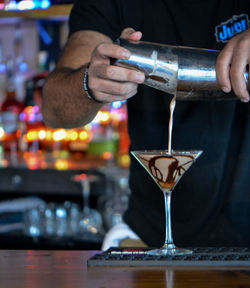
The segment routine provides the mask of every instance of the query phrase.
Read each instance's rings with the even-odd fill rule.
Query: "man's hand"
[[[94,97],[99,101],[105,102],[109,102],[125,100],[135,95],[137,91],[138,84],[143,83],[145,79],[144,73],[128,69],[111,65],[110,60],[111,58],[122,59],[127,60],[130,56],[130,52],[126,49],[115,44],[106,42],[98,45],[94,50],[92,54],[89,68],[88,83],[89,88]],[[140,40],[141,36],[141,32],[135,30],[131,28],[126,28],[121,32],[121,37],[128,39],[135,40]]]
[[[244,75],[246,71],[247,67],[250,63],[250,28],[244,32],[236,36],[230,40],[218,56],[216,64],[216,70],[217,80],[221,88],[225,92],[229,92],[233,89],[234,92],[242,102],[249,102],[249,92],[247,89],[246,81]]]

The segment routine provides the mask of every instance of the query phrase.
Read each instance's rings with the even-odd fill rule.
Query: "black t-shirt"
[[[172,197],[172,224],[174,240],[177,245],[206,245],[233,245],[250,246],[250,190],[249,186],[250,164],[250,106],[239,101],[205,102],[178,102],[174,114],[173,140],[172,147],[176,150],[204,150],[203,154],[182,178],[175,188]],[[131,27],[142,32],[142,40],[167,44],[216,49],[221,49],[232,36],[249,27],[250,3],[245,0],[129,0],[78,0],[72,10],[70,20],[70,33],[80,30],[94,30],[109,36],[114,40],[120,35],[122,28]],[[171,99],[170,95],[140,84],[137,95],[127,101],[128,109],[128,127],[131,140],[131,150],[148,149],[167,149],[168,139],[169,104]],[[131,158],[130,179],[131,194],[129,207],[124,216],[125,220],[136,233],[148,244],[154,246],[160,246],[164,242],[165,232],[164,203],[162,193],[144,169],[135,159]]]

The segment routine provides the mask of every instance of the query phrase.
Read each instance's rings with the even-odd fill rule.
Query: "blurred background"
[[[129,158],[128,154],[129,140],[127,132],[127,121],[126,102],[116,102],[104,107],[90,124],[77,129],[51,129],[44,124],[41,112],[43,84],[49,72],[53,69],[66,42],[68,33],[68,26],[67,22],[73,1],[46,0],[42,1],[38,0],[6,1],[0,0],[0,160],[0,248],[28,249],[99,249],[106,231],[121,220],[122,215],[126,208],[129,196],[128,177]]]

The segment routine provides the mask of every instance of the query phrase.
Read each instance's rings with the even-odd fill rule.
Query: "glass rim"
[[[182,155],[195,154],[199,154],[203,153],[203,150],[171,150],[169,153],[168,149],[148,149],[143,150],[132,150],[129,152],[133,154],[142,153],[153,154],[157,153],[159,156],[159,154],[170,155]]]

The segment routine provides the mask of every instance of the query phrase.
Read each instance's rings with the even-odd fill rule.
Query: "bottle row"
[[[42,88],[48,74],[48,70],[42,70],[38,73],[32,74],[22,78],[22,87],[20,87],[19,71],[25,71],[26,67],[24,62],[13,62],[10,58],[2,68],[1,72],[2,80],[0,84],[2,93],[1,98],[0,123],[0,137],[1,151],[8,154],[14,159],[18,153],[45,151],[43,152],[65,151],[69,153],[79,152],[83,154],[94,154],[102,157],[106,159],[111,159],[117,153],[126,155],[128,151],[129,139],[127,132],[127,125],[126,102],[116,102],[104,107],[97,115],[95,119],[89,124],[83,127],[76,129],[52,129],[44,124],[41,111],[42,103]],[[128,157],[124,156],[125,161],[122,165],[128,166]]]

